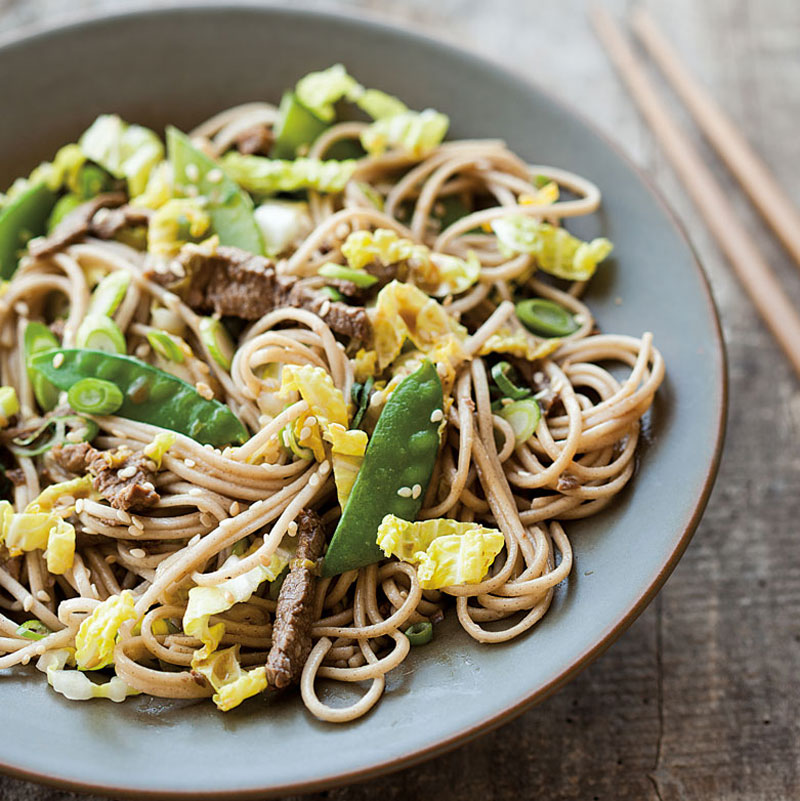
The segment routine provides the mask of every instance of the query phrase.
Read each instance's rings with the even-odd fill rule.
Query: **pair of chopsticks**
[[[800,376],[800,316],[752,238],[746,231],[733,206],[687,136],[675,122],[648,77],[644,66],[621,29],[606,10],[597,7],[591,14],[597,35],[651,129],[658,139],[713,235],[763,319]],[[677,94],[682,99],[697,123],[796,262],[800,267],[800,213],[766,166],[718,105],[681,64],[680,58],[646,11],[639,8],[631,19],[632,28]]]

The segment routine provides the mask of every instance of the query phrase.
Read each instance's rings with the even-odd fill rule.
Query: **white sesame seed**
[[[46,651],[46,646],[43,644],[38,644],[34,649],[34,653],[38,656],[42,656]]]
[[[411,488],[403,486],[397,490],[397,495],[404,498],[409,498],[412,494]]]
[[[340,223],[335,230],[335,236],[340,239],[346,239],[351,231],[350,225],[346,223]]]
[[[435,423],[440,422],[443,418],[443,410],[439,409],[435,409],[432,413],[430,417],[430,422]]]
[[[311,436],[312,432],[311,427],[305,426],[301,429],[299,437],[300,441],[306,440]]]
[[[267,463],[263,463],[259,465],[262,469],[263,469],[268,472],[271,470],[272,467],[273,466]]]
[[[202,397],[207,400],[212,400],[214,397],[214,393],[211,387],[207,383],[203,382],[196,382],[195,388]]]
[[[309,479],[309,486],[314,486],[318,485],[320,478],[319,480],[319,475],[315,473]]]
[[[211,451],[213,452],[214,451],[214,447],[209,443],[207,443],[203,446],[205,450]]]
[[[123,468],[118,471],[118,477],[121,479],[127,479],[131,478],[136,474],[137,470],[135,466],[131,465],[130,466]]]
[[[330,301],[326,299],[321,305],[318,312],[318,315],[323,318],[330,312],[331,306]]]
[[[239,514],[241,510],[241,506],[240,506],[239,502],[235,501],[229,506],[229,513],[231,516],[235,516]]]
[[[184,460],[184,465],[189,468],[193,468],[196,466],[196,462],[192,459],[191,458],[187,458],[185,459]]]
[[[144,525],[143,521],[139,518],[135,516],[131,516],[133,526],[134,526],[139,529],[142,530],[144,529]]]
[[[58,369],[63,363],[65,358],[63,353],[57,353],[52,360],[52,364],[53,368]]]
[[[326,475],[330,472],[331,466],[330,462],[328,460],[324,460],[320,465],[319,472],[322,475]]]
[[[187,179],[193,182],[199,180],[199,169],[197,165],[193,163],[189,163],[185,169],[185,174]]]
[[[313,415],[306,418],[306,424],[309,426],[313,426],[317,424],[317,418]]]
[[[288,535],[292,537],[296,536],[298,529],[298,525],[294,520],[288,524],[287,531]]]
[[[228,604],[234,604],[236,600],[235,597],[231,591],[226,591],[223,593],[225,599]]]
[[[134,525],[130,525],[127,530],[130,536],[134,537],[138,537],[143,534],[143,530]]]
[[[136,559],[141,559],[146,557],[146,553],[144,549],[140,548],[134,548],[130,550],[130,556]]]
[[[78,431],[70,431],[65,437],[66,441],[73,443],[77,443],[83,441],[82,434]]]
[[[207,528],[210,527],[214,524],[214,520],[213,516],[207,513],[201,513],[200,518],[200,524]]]
[[[146,481],[141,484],[142,488],[148,491],[154,491],[155,488],[151,481]]]
[[[24,612],[29,612],[32,608],[34,601],[33,597],[29,594],[24,600],[22,604]]]
[[[116,515],[118,520],[124,524],[129,525],[132,523],[130,515],[125,511],[120,509],[116,511]]]
[[[76,502],[75,507],[75,511],[79,514],[83,512],[84,508],[84,500],[79,498]]]
[[[186,275],[186,271],[183,265],[179,261],[175,260],[170,263],[170,272],[174,275],[179,278],[184,278]]]
[[[37,599],[42,602],[46,603],[50,602],[51,598],[49,594],[44,590],[39,590],[36,595]]]
[[[223,175],[222,171],[218,168],[214,168],[207,173],[206,178],[208,182],[213,183],[218,183],[222,181]]]
[[[415,484],[412,488],[411,498],[416,499],[421,495],[422,489],[421,484]]]
[[[203,493],[202,489],[195,487],[193,487],[188,491],[188,495],[198,497],[196,496],[201,496]]]

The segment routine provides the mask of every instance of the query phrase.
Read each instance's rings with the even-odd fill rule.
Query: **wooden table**
[[[514,801],[521,798],[626,801],[718,799],[729,801],[787,801],[800,798],[800,503],[800,396],[797,380],[740,289],[611,70],[589,28],[584,0],[405,0],[317,0],[308,6],[376,15],[439,36],[503,63],[549,88],[593,120],[649,171],[684,221],[712,281],[722,317],[730,356],[731,402],[727,448],[713,497],[695,538],[667,586],[632,628],[599,660],[553,698],[504,727],[434,761],[362,785],[319,794],[319,798]],[[794,0],[652,0],[646,3],[692,69],[711,89],[800,204],[800,4]],[[703,142],[694,136],[722,183],[729,191],[794,299],[800,302],[800,277]],[[0,31],[59,14],[66,8],[64,0],[0,0]],[[78,796],[0,777],[0,797],[6,801],[64,801]],[[122,5],[118,0],[72,0],[70,8],[107,10]],[[632,5],[624,0],[606,0],[621,15]]]

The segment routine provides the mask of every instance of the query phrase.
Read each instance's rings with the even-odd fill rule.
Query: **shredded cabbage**
[[[67,663],[72,661],[72,651],[68,648],[50,650],[42,655],[36,663],[36,667],[47,675],[48,682],[54,690],[70,700],[76,701],[89,700],[93,698],[105,698],[118,703],[124,701],[126,697],[139,694],[137,690],[130,687],[119,677],[115,676],[105,683],[94,683],[82,672],[78,670],[65,670]]]
[[[295,95],[304,106],[318,117],[327,122],[332,122],[335,117],[334,104],[343,98],[354,99],[361,95],[364,90],[356,80],[348,74],[343,64],[335,64],[325,70],[309,73],[298,81],[295,88]]]
[[[123,622],[136,619],[133,596],[130,590],[124,590],[118,595],[113,595],[98,605],[93,611],[81,624],[75,639],[76,650],[75,658],[79,668],[89,670],[99,669],[105,667],[113,662],[113,654],[118,632]]]
[[[212,700],[221,711],[228,711],[237,706],[244,700],[265,690],[267,686],[266,671],[264,665],[244,672],[240,666],[238,657],[239,645],[211,654],[192,664],[193,671],[205,677],[215,691]]]
[[[366,432],[359,430],[346,430],[344,426],[337,423],[331,423],[327,428],[325,438],[331,443],[332,463],[337,494],[340,506],[343,509],[349,497],[364,456],[368,441]]]
[[[154,166],[151,171],[144,191],[130,200],[131,205],[154,209],[158,209],[174,197],[174,187],[173,168],[169,161],[164,160]]]
[[[73,565],[75,552],[76,534],[74,526],[66,521],[59,519],[49,531],[44,555],[49,572],[56,575],[64,575]]]
[[[418,578],[423,589],[439,589],[445,587],[479,583],[504,546],[504,536],[497,530],[484,527],[476,523],[442,519],[411,522],[388,514],[383,519],[377,533],[377,542],[386,556],[394,556],[402,561],[417,565]]]
[[[211,217],[204,208],[204,201],[198,198],[182,198],[180,199],[171,199],[155,211],[150,220],[148,228],[148,250],[153,253],[168,255],[175,255],[182,246],[192,239],[196,240],[200,238],[210,229]]]
[[[237,152],[228,152],[220,161],[226,173],[244,189],[257,195],[270,195],[279,192],[291,192],[304,189],[312,189],[319,192],[328,193],[340,192],[351,177],[357,165],[357,159],[337,160],[324,160],[309,158],[298,158],[293,160],[273,159],[252,155],[243,155]]]
[[[367,378],[375,376],[378,371],[377,358],[377,354],[376,350],[360,348],[352,360],[355,380],[360,383],[364,383]]]
[[[2,386],[0,389],[0,428],[4,428],[8,426],[9,419],[18,413],[20,409],[19,403],[15,388],[11,386]]]
[[[524,215],[511,215],[493,221],[491,226],[497,237],[501,252],[508,256],[518,253],[527,253],[535,256],[537,267],[543,271],[563,279],[574,281],[584,281],[590,279],[596,270],[597,264],[607,257],[613,249],[612,243],[606,238],[598,238],[586,243],[563,229]]]
[[[493,353],[505,353],[531,361],[544,358],[554,352],[561,344],[561,340],[557,338],[540,339],[524,331],[513,332],[507,327],[501,327],[496,333],[491,335],[480,349],[478,355],[487,355]]]
[[[406,339],[410,339],[418,349],[426,353],[437,347],[449,347],[458,360],[464,359],[459,343],[466,338],[466,330],[450,317],[442,306],[418,288],[412,285],[393,281],[379,292],[372,318],[374,346],[378,356],[378,366],[381,371],[400,354]]]
[[[89,474],[82,477],[50,485],[46,488],[32,501],[26,506],[25,511],[29,513],[44,512],[51,512],[60,498],[65,497],[73,499],[90,497],[93,493],[92,478]],[[70,510],[75,507],[72,503],[63,508]]]
[[[366,89],[358,98],[355,103],[375,120],[382,119],[406,113],[409,111],[406,105],[396,97],[376,89]]]
[[[302,237],[306,236],[312,229],[313,225],[308,209],[308,203],[300,202],[272,200],[255,207],[254,214],[256,223],[260,229],[263,238],[265,255],[272,257],[277,256]]]
[[[177,438],[176,434],[172,432],[164,432],[155,436],[153,440],[143,450],[143,454],[149,459],[155,463],[157,469],[160,469],[163,458],[171,447],[176,442]]]
[[[213,615],[226,611],[236,604],[247,601],[264,581],[273,581],[288,564],[292,556],[288,550],[278,547],[268,566],[259,565],[240,576],[222,582],[215,586],[201,586],[190,588],[188,595],[188,603],[183,619],[183,627],[186,634],[200,640],[204,645],[195,655],[198,661],[204,659],[217,648],[224,633],[224,622],[209,626],[209,618]],[[223,569],[240,561],[240,557],[232,553],[223,565]]]
[[[139,125],[128,125],[117,114],[100,115],[79,140],[79,144],[85,156],[100,165],[116,177],[127,179],[130,196],[137,196],[145,191],[150,173],[154,166],[164,158],[164,146],[158,136],[151,130]]]
[[[446,135],[449,125],[449,117],[432,109],[427,109],[420,112],[409,111],[376,120],[361,134],[361,144],[370,156],[380,155],[390,148],[401,149],[414,158],[421,158],[439,145]]]

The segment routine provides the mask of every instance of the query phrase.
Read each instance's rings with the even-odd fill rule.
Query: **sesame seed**
[[[143,488],[148,491],[154,491],[155,488],[151,481],[146,481],[141,484],[142,488]]]
[[[309,486],[315,487],[314,486],[318,485],[320,478],[319,480],[319,475],[315,473],[309,479]]]
[[[180,262],[176,260],[170,263],[170,272],[174,275],[179,278],[184,278],[186,275],[186,271],[184,267]]]
[[[29,317],[30,311],[28,305],[23,301],[19,301],[14,304],[14,310],[16,314],[22,317]]]
[[[79,514],[83,512],[84,508],[84,500],[79,498],[76,502],[75,507],[75,511]]]
[[[34,600],[32,596],[28,595],[24,600],[22,604],[24,612],[30,612],[33,606]]]
[[[314,416],[309,416],[306,420],[306,424],[309,426],[313,426],[317,424],[317,418]]]
[[[326,299],[321,305],[318,312],[318,315],[323,318],[330,312],[331,306],[330,301]]]
[[[207,443],[203,446],[205,450],[212,451],[212,452],[215,450],[213,446],[209,443]]]
[[[57,353],[52,360],[52,364],[53,368],[58,369],[63,363],[65,358],[63,353]]]
[[[214,393],[211,387],[207,383],[203,382],[197,382],[195,386],[197,391],[204,399],[208,400],[212,400],[214,397]]]
[[[200,488],[194,487],[187,492],[191,496],[200,496],[204,493],[203,492]]]
[[[50,602],[51,598],[49,594],[44,590],[39,590],[36,595],[37,599],[42,602],[46,603]]]
[[[298,529],[298,525],[294,520],[288,524],[287,531],[288,535],[292,537],[296,536]]]
[[[131,478],[136,474],[137,470],[135,466],[131,465],[130,466],[123,468],[118,471],[118,477],[121,479],[127,479]]]
[[[409,498],[412,494],[412,489],[408,487],[404,486],[397,490],[397,495],[404,498]]]
[[[193,468],[196,466],[196,462],[192,459],[191,458],[187,458],[185,459],[184,460],[184,465],[189,468]]]
[[[223,175],[222,171],[218,168],[214,168],[207,173],[206,178],[208,182],[213,183],[218,183],[222,181]]]
[[[326,475],[330,472],[331,466],[330,462],[328,460],[324,460],[320,465],[319,471],[321,475]]]
[[[118,520],[123,523],[127,525],[131,525],[131,516],[125,511],[120,509],[116,511],[116,515]]]
[[[197,165],[193,163],[189,163],[185,169],[185,174],[187,179],[193,182],[199,180],[199,169]]]
[[[236,600],[236,599],[232,592],[230,591],[225,591],[224,593],[224,597],[226,601],[226,603],[230,604],[234,604]]]
[[[263,502],[264,501],[260,499],[251,504],[250,509],[255,509],[261,506]]]
[[[127,528],[129,535],[135,538],[141,536],[143,533],[143,531],[133,524]]]
[[[38,656],[43,656],[46,651],[46,646],[43,644],[38,644],[34,649],[34,653]]]
[[[239,502],[235,501],[229,506],[229,513],[231,516],[235,516],[239,514],[241,510],[241,506],[240,506]]]
[[[411,498],[416,499],[421,495],[422,489],[421,484],[415,484],[412,488]]]
[[[435,409],[432,413],[430,417],[430,422],[435,423],[440,422],[443,418],[443,410],[439,409]]]
[[[141,559],[146,557],[146,553],[144,549],[140,548],[135,548],[130,550],[130,556],[136,559]]]
[[[263,469],[268,472],[271,470],[272,467],[273,466],[267,463],[263,463],[259,465],[262,469]]]
[[[142,530],[144,529],[144,525],[143,521],[139,518],[135,516],[131,516],[133,526],[134,526],[139,529]]]
[[[299,439],[302,441],[307,439],[311,437],[312,431],[310,427],[304,426],[300,432]]]
[[[83,441],[82,434],[78,431],[70,431],[65,437],[66,441],[73,443],[77,443]]]

